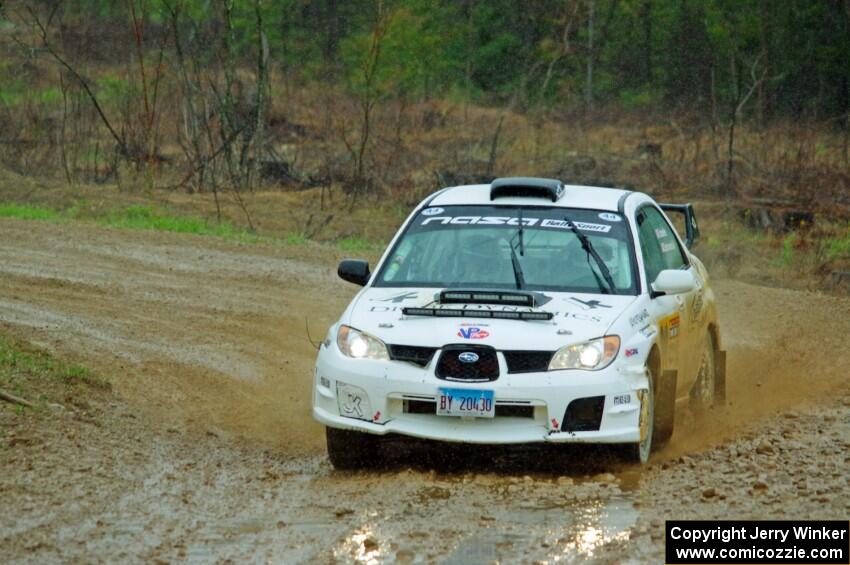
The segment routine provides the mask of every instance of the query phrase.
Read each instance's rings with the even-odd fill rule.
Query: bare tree
[[[593,104],[593,92],[594,50],[594,30],[595,8],[595,0],[588,0],[588,36],[587,59],[585,91],[585,103],[588,110],[592,110]]]
[[[348,150],[353,163],[352,178],[348,191],[350,195],[349,207],[353,207],[358,197],[371,189],[372,181],[366,170],[366,156],[373,124],[373,113],[382,93],[377,79],[380,66],[382,45],[392,20],[392,13],[386,10],[382,1],[379,1],[370,37],[368,49],[361,62],[357,77],[359,84],[355,90],[359,109],[359,134],[356,141],[349,141],[345,127],[342,128],[342,139]]]
[[[751,82],[745,94],[740,85],[740,78],[736,92],[736,100],[732,107],[728,129],[727,158],[727,166],[725,184],[725,191],[728,197],[734,193],[734,152],[735,130],[738,119],[743,109],[753,94],[765,80],[767,75],[767,69],[760,69],[759,64],[764,54],[762,51],[754,60],[750,68],[750,74]]]

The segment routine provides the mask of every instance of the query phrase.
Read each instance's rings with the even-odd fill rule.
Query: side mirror
[[[358,285],[363,286],[368,282],[370,275],[370,270],[368,262],[364,260],[359,260],[347,259],[340,262],[338,269],[338,276],[344,280]]]
[[[693,291],[696,287],[696,282],[693,274],[691,270],[668,269],[660,272],[652,286],[651,296],[654,297],[665,295],[672,295],[685,293]]]

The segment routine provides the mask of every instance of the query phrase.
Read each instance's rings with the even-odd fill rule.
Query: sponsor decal
[[[668,234],[666,230],[659,228],[655,228],[655,234],[658,239],[662,239],[666,237],[667,237]]]
[[[613,406],[631,404],[631,399],[630,394],[626,394],[622,395],[617,395],[613,397]]]
[[[582,305],[583,310],[590,310],[598,308],[611,308],[610,305],[601,304],[598,300],[594,300],[584,301],[575,297],[571,297],[570,299]]]
[[[653,336],[656,332],[654,328],[650,325],[647,325],[639,330],[642,335],[647,338],[649,338]]]
[[[552,428],[559,431],[560,425],[557,419],[553,418],[552,417],[551,421]]]
[[[444,209],[439,207],[433,207],[425,209],[421,213],[422,215],[429,216],[433,216],[441,213],[445,210]]]
[[[461,328],[457,333],[458,337],[465,339],[484,339],[490,335],[489,331],[482,329],[478,327],[469,327],[465,328]]]
[[[431,216],[422,220],[420,225],[428,225],[434,223],[445,225],[497,225],[518,226],[520,221],[519,217],[493,216]],[[531,218],[522,218],[522,226],[535,226],[539,224],[541,228],[564,229],[570,229],[567,222],[563,220]],[[611,229],[611,225],[575,221],[575,227],[580,230],[601,233],[608,233]]]
[[[625,356],[627,357],[631,357],[636,356],[639,352],[637,348],[630,348],[625,350]]]
[[[343,411],[348,414],[352,414],[360,418],[363,418],[363,411],[361,405],[363,401],[362,397],[358,393],[346,392],[346,396],[342,406]]]
[[[580,312],[565,312],[563,315],[564,318],[568,318],[576,320],[590,322],[599,323],[604,322],[602,318],[598,316],[589,314],[584,314]]]
[[[469,364],[477,362],[479,358],[478,354],[471,352],[463,352],[458,355],[458,360],[463,363]]]
[[[635,327],[643,323],[649,318],[649,314],[647,310],[643,309],[642,311],[629,318],[629,322],[631,327]]]
[[[621,217],[617,214],[607,212],[603,212],[598,215],[600,219],[612,222],[621,222]]]
[[[499,225],[518,226],[520,220],[518,217],[496,216],[435,216],[424,219],[420,225],[428,225],[434,223],[438,223],[444,225]],[[540,218],[522,218],[523,226],[533,226],[538,224]]]
[[[378,411],[373,415],[372,419],[374,422],[378,422],[381,416],[381,412],[379,411]]]
[[[691,323],[694,324],[701,322],[702,316],[704,312],[704,299],[702,291],[696,293],[691,306],[690,319],[691,317]]]
[[[668,335],[670,338],[674,338],[678,336],[679,332],[680,318],[679,314],[675,314],[669,318],[667,324],[668,331]]]
[[[610,231],[611,227],[610,225],[582,222],[577,221],[573,222],[576,228],[582,231],[588,231],[600,233],[606,233]],[[561,229],[570,229],[567,222],[563,220],[546,219],[541,223],[541,227],[551,227]]]
[[[662,253],[668,253],[673,251],[676,249],[676,245],[674,243],[670,242],[662,242],[660,246]]]
[[[392,296],[381,298],[375,298],[369,299],[372,301],[387,302],[400,303],[406,300],[414,299],[418,297],[418,292],[404,292]]]

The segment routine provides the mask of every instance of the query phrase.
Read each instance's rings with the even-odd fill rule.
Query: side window
[[[649,283],[653,282],[661,271],[667,269],[678,269],[687,265],[687,261],[670,226],[658,210],[651,207],[643,207],[637,215],[639,238]]]

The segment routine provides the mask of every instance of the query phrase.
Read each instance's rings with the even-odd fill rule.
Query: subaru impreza
[[[652,450],[672,437],[677,406],[690,405],[694,416],[724,401],[725,365],[715,299],[705,267],[690,249],[700,232],[691,204],[659,204],[645,193],[620,189],[566,185],[555,179],[501,178],[489,184],[449,187],[427,197],[408,217],[373,270],[364,260],[344,260],[337,269],[341,279],[363,286],[321,343],[314,371],[313,416],[326,427],[328,456],[337,469],[363,468],[379,462],[379,436],[398,435],[442,441],[488,444],[589,443],[617,444],[625,459],[646,464]],[[667,214],[681,219],[676,225]]]

